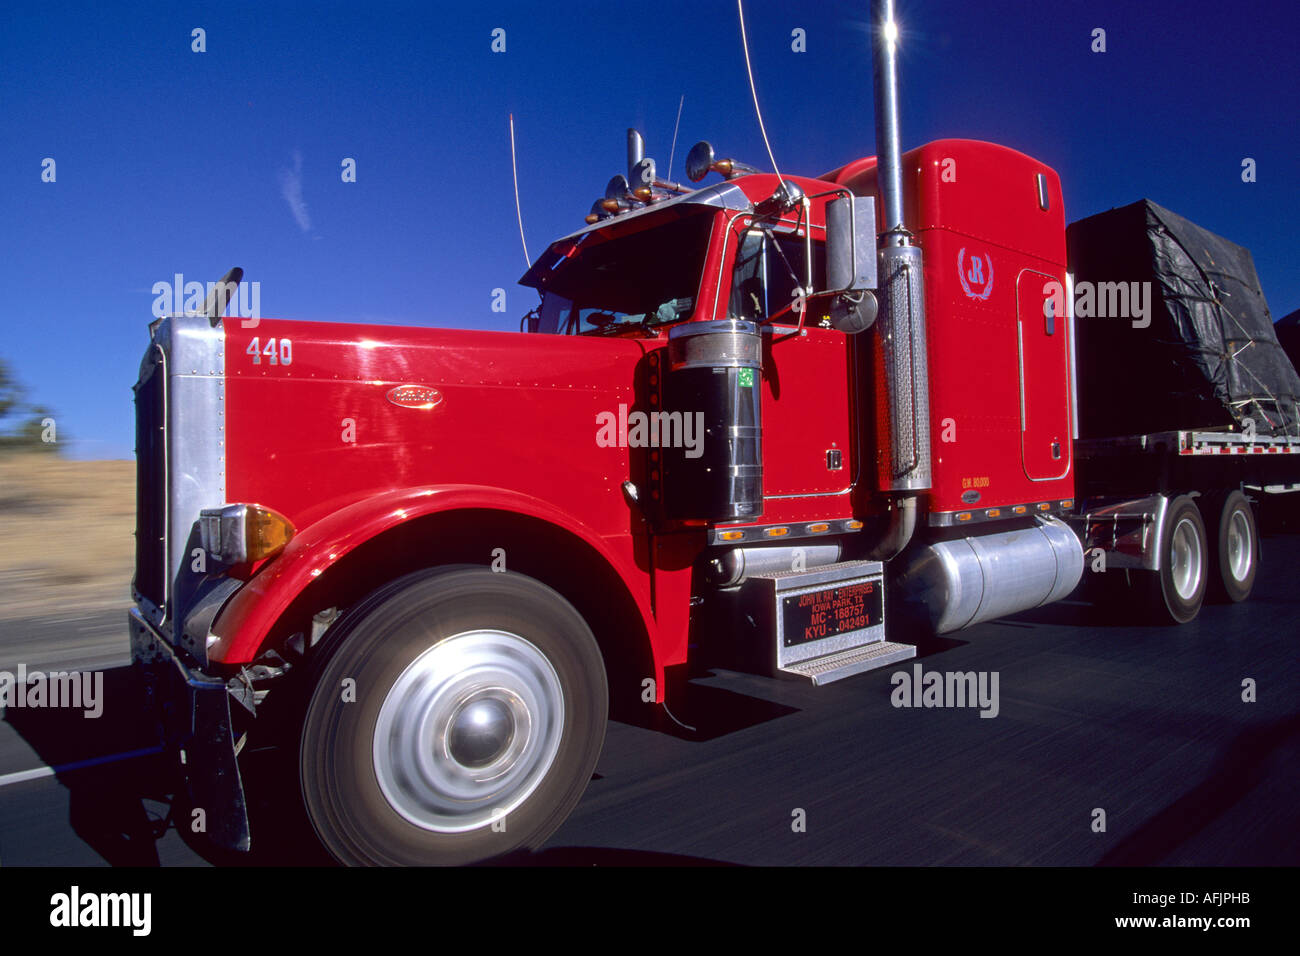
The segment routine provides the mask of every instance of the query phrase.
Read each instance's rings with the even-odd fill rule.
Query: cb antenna
[[[761,133],[774,171],[778,179],[778,184],[784,183],[776,163],[765,128],[756,92],[746,35],[743,8],[743,0],[737,0],[743,48],[751,92]]]
[[[680,124],[680,119],[684,102],[684,94],[682,94],[679,104],[679,108],[673,134],[672,145],[670,152],[670,158],[668,166],[668,177],[672,176],[673,159],[675,155],[675,145]]]
[[[526,260],[526,268],[531,268],[532,264],[528,251],[524,232],[518,186],[516,154],[513,115],[512,112],[509,117],[512,169],[512,173],[517,216],[522,244]]]

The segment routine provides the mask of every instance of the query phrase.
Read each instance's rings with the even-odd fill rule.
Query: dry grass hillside
[[[63,610],[88,610],[131,605],[130,585],[133,568],[135,489],[134,463],[127,461],[67,461],[47,453],[0,454],[0,621],[49,615]]]

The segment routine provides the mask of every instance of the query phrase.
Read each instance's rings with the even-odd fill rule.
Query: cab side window
[[[805,238],[790,234],[774,234],[755,229],[745,231],[735,258],[730,299],[730,310],[733,317],[759,322],[788,310],[800,290],[804,291],[808,278],[808,252]],[[825,287],[825,265],[824,242],[815,239],[812,243],[813,263],[812,277],[814,289]]]

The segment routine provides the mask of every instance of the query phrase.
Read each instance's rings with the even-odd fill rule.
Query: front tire
[[[532,578],[473,566],[413,573],[373,593],[330,630],[315,666],[318,676],[304,718],[299,767],[305,807],[322,843],[337,860],[348,865],[459,865],[540,846],[566,818],[583,794],[603,745],[609,697],[601,655],[588,625],[564,597]]]

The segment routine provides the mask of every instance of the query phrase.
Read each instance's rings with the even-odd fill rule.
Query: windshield
[[[603,334],[634,326],[651,327],[681,321],[693,315],[713,217],[698,213],[652,226],[635,233],[615,238],[602,238],[598,232],[585,237],[576,254],[560,262],[549,277],[540,312],[539,332],[554,334]]]

